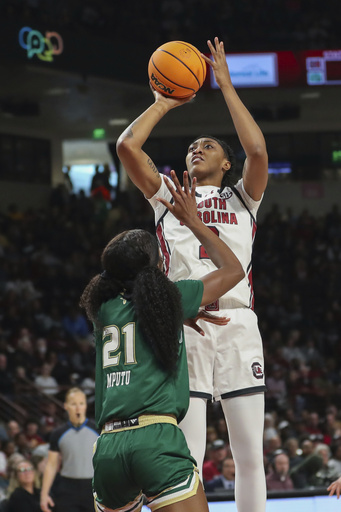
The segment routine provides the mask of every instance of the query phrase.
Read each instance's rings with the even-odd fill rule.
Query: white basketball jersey
[[[255,217],[261,201],[255,201],[245,192],[241,178],[234,188],[227,187],[219,194],[219,187],[209,186],[197,186],[196,195],[199,218],[211,229],[229,246],[239,260],[245,273],[245,278],[222,298],[231,299],[242,306],[253,308],[254,300],[252,278],[252,249],[256,231]],[[155,212],[156,233],[163,254],[166,273],[171,280],[176,281],[183,279],[198,279],[217,268],[208,257],[204,248],[193,234],[190,229],[180,223],[156,198],[161,197],[171,202],[172,197],[163,181],[160,189],[149,201]]]

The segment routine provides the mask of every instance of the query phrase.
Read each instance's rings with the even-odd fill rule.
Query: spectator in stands
[[[222,461],[226,458],[227,454],[227,447],[224,441],[220,439],[216,439],[218,440],[213,441],[208,450],[208,460],[204,461],[203,468],[203,478],[205,483],[210,481],[216,476],[221,475],[221,469]]]
[[[81,388],[84,392],[87,397],[87,399],[88,405],[94,403],[95,397],[95,368],[91,368],[93,369],[87,371],[85,374],[84,378],[81,382],[80,386]]]
[[[229,443],[229,435],[226,420],[225,422],[225,418],[220,417],[217,422],[217,430],[218,438],[223,440],[226,442],[224,443]]]
[[[271,463],[272,471],[269,472],[266,477],[267,487],[268,490],[291,490],[294,486],[292,481],[289,475],[289,457],[283,452],[276,455]]]
[[[49,444],[41,444],[35,448],[32,452],[30,460],[35,470],[36,474],[36,485],[40,490],[42,483],[43,475],[46,467],[48,456]]]
[[[27,374],[25,366],[16,366],[14,370],[14,394],[20,397],[23,402],[27,396],[29,396],[32,391],[32,383]]]
[[[322,434],[322,430],[321,427],[319,414],[315,411],[309,413],[306,423],[306,431],[310,434]]]
[[[30,512],[41,512],[39,502],[40,504],[40,492],[35,486],[35,470],[31,463],[27,460],[22,461],[17,463],[13,474],[10,480],[8,490],[8,503],[7,507],[8,512],[17,512],[21,511]]]
[[[8,458],[7,463],[7,476],[9,480],[15,472],[15,469],[18,463],[26,459],[23,455],[17,452],[15,452]]]
[[[339,473],[334,465],[331,461],[331,452],[329,446],[322,443],[317,445],[315,449],[315,454],[322,458],[322,466],[316,473],[311,481],[312,485],[318,487],[324,487],[328,485],[333,481],[338,478]]]
[[[34,347],[34,353],[36,360],[36,368],[40,366],[46,362],[46,357],[48,350],[48,343],[46,338],[40,337],[35,340]]]
[[[89,338],[82,338],[78,340],[78,349],[72,357],[71,362],[73,371],[79,374],[82,379],[91,372],[94,368],[94,363],[95,351],[94,346],[92,342]]]
[[[302,454],[301,456],[302,451],[299,448],[299,443],[296,437],[291,437],[286,440],[284,444],[284,448],[289,458],[289,462],[290,468],[291,469],[302,461]]]
[[[3,442],[2,450],[5,454],[8,460],[15,452],[16,454],[17,448],[15,442],[15,440],[10,439],[8,440]]]
[[[32,342],[33,338],[33,334],[28,327],[20,327],[18,335],[16,342],[16,349],[13,355],[12,359],[13,359],[12,363],[14,367],[19,366],[23,366],[25,369],[28,377],[32,378],[32,373],[35,366],[36,361],[34,355],[33,343]]]
[[[278,436],[278,432],[276,428],[275,427],[275,421],[274,416],[272,413],[268,412],[265,414],[264,421],[264,433],[263,435],[265,443],[266,443],[271,439],[277,436]]]
[[[11,373],[8,367],[8,359],[6,354],[0,352],[0,393],[4,395],[4,396],[8,398],[12,398],[13,391],[14,387],[13,378]]]
[[[41,374],[36,377],[34,381],[35,385],[43,392],[48,395],[55,395],[59,392],[59,387],[58,383],[55,378],[51,374],[52,369],[49,363],[44,363],[41,368]]]
[[[221,475],[216,476],[210,481],[205,483],[205,491],[210,492],[225,490],[233,490],[235,485],[235,466],[234,461],[232,457],[227,457],[222,461],[221,468]]]
[[[39,429],[39,421],[34,418],[29,418],[25,423],[24,429],[24,433],[28,443],[28,446],[31,451],[39,445],[44,443],[44,441],[40,434]]]
[[[267,410],[273,410],[277,411],[280,409],[284,409],[286,405],[287,396],[287,392],[286,383],[284,377],[284,372],[282,367],[278,365],[274,365],[270,371],[267,381],[266,406]]]
[[[268,439],[266,443],[264,443],[264,452],[270,462],[272,461],[273,457],[277,454],[279,450],[282,450],[282,442],[280,437],[277,433],[277,435],[275,435],[269,439]]]
[[[322,465],[320,458],[319,460],[312,459],[312,465],[310,462],[310,458],[314,453],[314,443],[310,439],[304,438],[301,443],[302,458],[301,462],[290,469],[290,476],[292,479],[295,488],[304,488],[308,486],[308,481],[309,475],[317,471]]]
[[[15,438],[16,452],[20,454],[25,458],[29,459],[31,454],[31,450],[29,444],[29,442],[24,432],[22,431],[17,434]]]
[[[218,435],[216,427],[212,425],[208,425],[207,427],[206,434],[206,441],[207,445],[210,445],[214,441],[218,439]]]
[[[5,478],[7,474],[7,458],[5,454],[2,450],[2,443],[0,443],[0,478]]]
[[[67,334],[72,340],[77,341],[83,338],[87,338],[90,333],[89,325],[85,317],[79,310],[75,305],[71,305],[66,313],[62,319],[62,324]]]
[[[341,436],[341,422],[338,416],[338,410],[335,406],[331,405],[326,408],[325,415],[323,423],[323,430],[325,438],[324,441],[327,444],[334,444]],[[340,475],[341,473],[341,467],[340,469]]]
[[[340,476],[341,472],[341,440],[337,441],[331,445],[332,456],[330,460],[330,467],[331,465]]]
[[[335,468],[329,466],[330,450],[328,446],[322,443],[321,443],[314,447],[312,453],[309,453],[311,448],[309,444],[305,446],[309,446],[307,455],[302,458],[302,462],[297,465],[289,472],[296,488],[305,488],[311,486],[325,486],[337,478],[338,474],[336,474]],[[302,445],[302,452],[303,450],[303,443]]]
[[[7,424],[7,432],[8,438],[13,440],[17,434],[21,431],[21,427],[17,421],[15,420],[9,420]]]
[[[49,440],[51,433],[59,424],[57,417],[57,404],[53,401],[49,401],[43,405],[42,414],[40,421],[40,425],[41,435],[45,442],[49,442]]]

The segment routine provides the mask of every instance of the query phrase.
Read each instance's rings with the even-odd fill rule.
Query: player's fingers
[[[182,201],[184,196],[185,195],[180,183],[176,175],[175,171],[171,171],[171,176],[176,189],[177,194],[175,198],[179,203],[180,197]]]
[[[201,56],[206,62],[207,63],[211,66],[213,65],[213,61],[207,57],[207,56],[202,53],[201,52]]]
[[[161,203],[171,212],[173,211],[174,207],[173,205],[164,199],[162,198],[156,198],[157,201]]]
[[[191,326],[192,328],[201,335],[204,336],[205,334],[204,330],[201,328],[195,323],[192,325]]]
[[[221,53],[221,50],[223,43],[221,40],[220,42],[218,37],[215,37],[214,39],[215,49],[217,53]]]
[[[174,185],[176,186],[177,190],[181,190],[181,186],[177,176],[174,170],[171,171],[171,175]]]
[[[170,183],[166,176],[163,177],[165,183],[173,198],[176,199],[177,197],[177,192],[174,188]]]
[[[197,179],[195,176],[192,180],[191,185],[191,194],[194,199],[195,197],[196,189]]]
[[[189,184],[188,172],[186,171],[184,171],[183,176],[183,181],[184,191],[186,195],[190,195]]]
[[[216,317],[212,317],[214,318],[203,318],[203,320],[209,323],[211,323],[217,325],[226,325],[229,323],[230,319],[231,318]]]
[[[213,45],[209,39],[207,42],[207,44],[210,50],[212,55],[214,56],[216,53],[216,51]]]

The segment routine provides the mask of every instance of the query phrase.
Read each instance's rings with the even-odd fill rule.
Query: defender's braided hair
[[[102,303],[114,298],[121,293],[133,302],[140,329],[145,339],[151,346],[158,360],[166,369],[171,370],[175,368],[178,356],[179,343],[178,339],[183,322],[183,313],[181,303],[181,296],[176,286],[157,267],[160,259],[158,245],[155,237],[145,230],[132,230],[123,232],[108,243],[102,254],[101,260],[104,272],[95,276],[86,287],[80,299],[80,306],[84,308],[89,318],[95,325],[97,329],[104,328],[100,325],[98,314]]]

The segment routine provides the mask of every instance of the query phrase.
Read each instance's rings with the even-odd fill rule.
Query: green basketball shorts
[[[140,428],[127,428],[118,432],[102,433],[96,442],[93,460],[94,469],[93,488],[97,512],[109,512],[113,511],[128,512],[136,512],[141,510],[145,495],[148,506],[154,511],[169,504],[184,500],[196,494],[199,482],[198,474],[195,461],[190,453],[182,431],[175,424],[163,423],[156,423]]]

